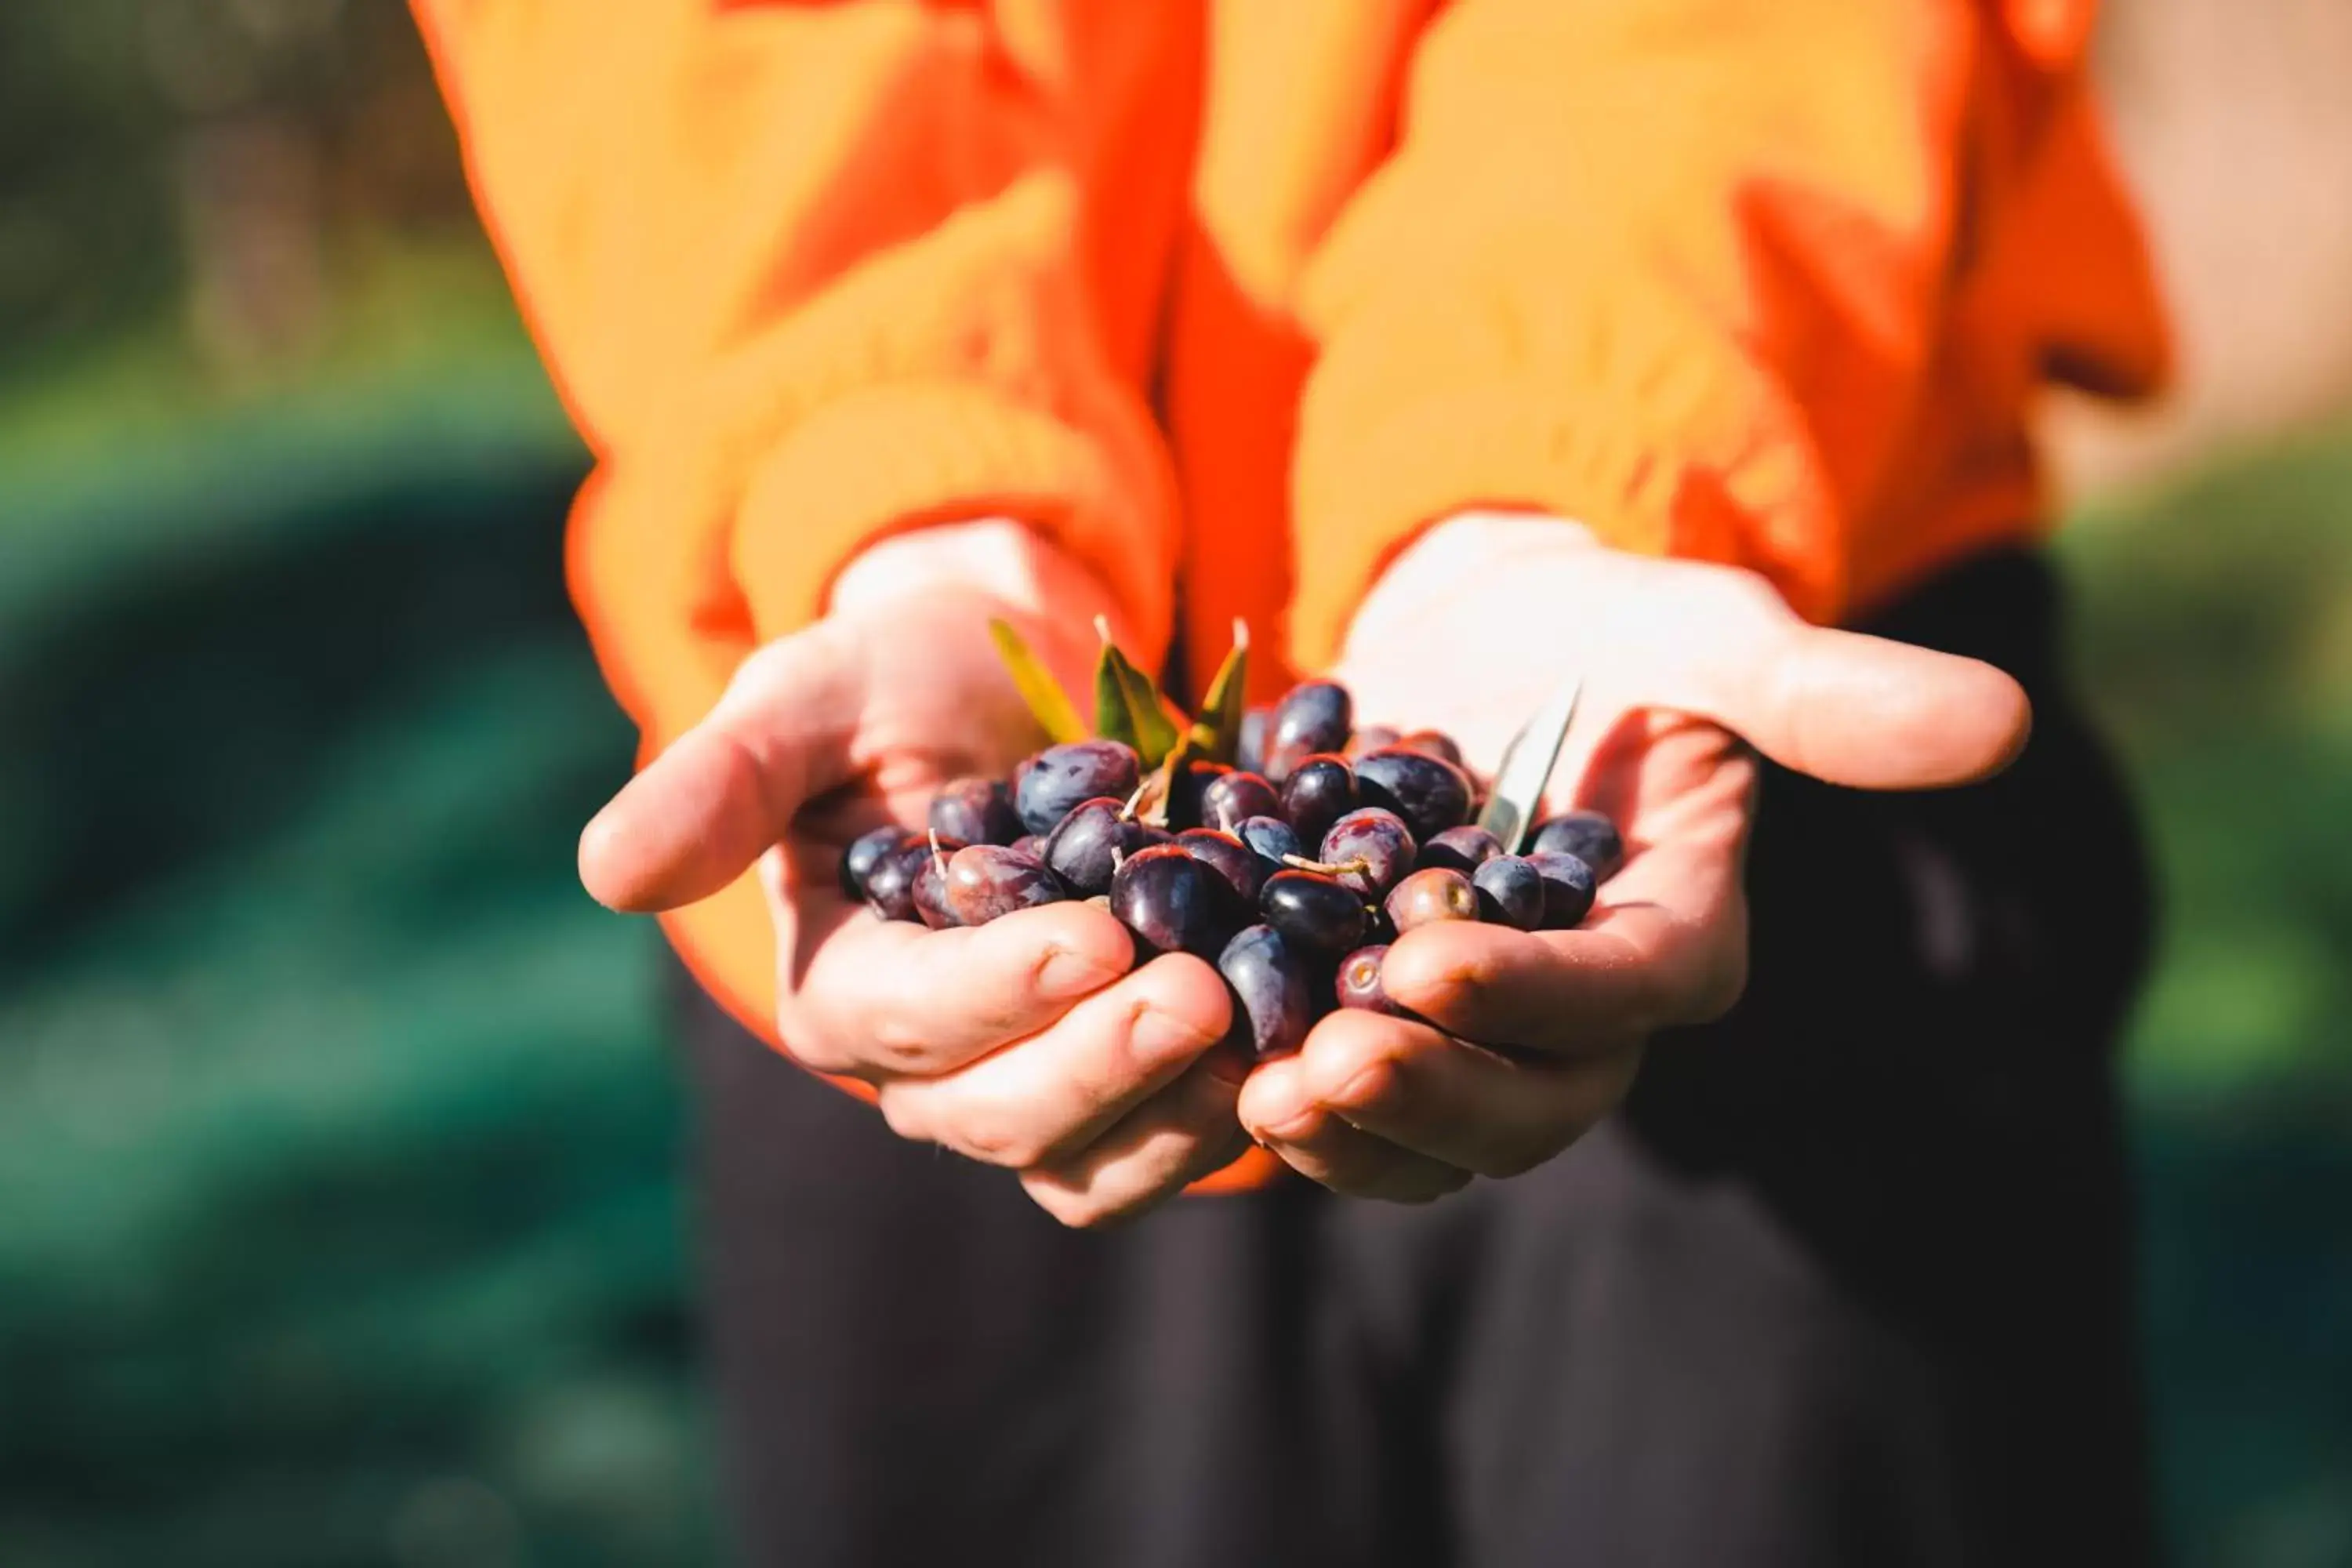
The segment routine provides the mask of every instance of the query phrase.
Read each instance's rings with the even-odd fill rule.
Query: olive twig
[[[1359,857],[1343,862],[1328,863],[1318,861],[1302,856],[1286,854],[1282,858],[1284,863],[1296,868],[1336,878],[1349,874],[1367,875],[1372,870],[1371,863],[1366,858]]]

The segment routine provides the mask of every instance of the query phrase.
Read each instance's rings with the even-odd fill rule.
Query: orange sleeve
[[[414,0],[481,207],[541,349],[598,466],[574,512],[572,585],[614,689],[656,747],[702,715],[747,649],[820,615],[833,573],[864,544],[889,530],[959,516],[1013,514],[1055,535],[1112,586],[1149,656],[1167,637],[1174,548],[1172,483],[1139,390],[1150,355],[1164,257],[1185,172],[1196,47],[1181,17],[1110,19],[1078,0],[1012,0],[955,7],[872,0],[819,5],[675,0]]]
[[[1197,109],[1200,39],[1189,7],[1097,5],[1091,0],[845,0],[819,5],[709,0],[413,0],[485,220],[558,389],[596,461],[570,521],[568,577],[607,679],[654,754],[706,713],[748,651],[822,615],[835,574],[866,544],[894,530],[972,516],[1013,515],[1056,538],[1118,597],[1139,655],[1156,660],[1170,633],[1176,536],[1170,464],[1143,398]],[[662,920],[696,977],[744,1026],[774,1040],[773,932],[750,875]]]
[[[1832,619],[1847,605],[1851,520],[1897,450],[1935,355],[1960,206],[1957,169],[1974,114],[1985,7],[1953,0],[1461,0],[1425,29],[1409,67],[1397,149],[1344,210],[1301,281],[1300,315],[1319,353],[1302,400],[1292,488],[1300,569],[1292,627],[1301,660],[1312,667],[1336,650],[1351,609],[1383,563],[1422,525],[1471,506],[1535,507],[1581,520],[1621,548],[1736,562],[1765,572],[1804,614]]]

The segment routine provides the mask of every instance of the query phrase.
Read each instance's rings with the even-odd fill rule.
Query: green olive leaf
[[[1139,793],[1138,816],[1147,825],[1166,829],[1168,826],[1175,780],[1189,762],[1200,755],[1196,743],[1198,727],[1189,725],[1158,766],[1150,773]]]
[[[1019,694],[1054,743],[1067,743],[1087,739],[1088,731],[1066,691],[1008,622],[992,617],[988,624],[992,639]]]
[[[1231,765],[1237,756],[1242,721],[1246,707],[1246,675],[1249,637],[1246,622],[1237,618],[1234,624],[1234,642],[1212,681],[1200,713],[1191,727],[1189,737],[1197,754],[1215,762]]]
[[[1117,651],[1106,641],[1098,655],[1095,673],[1094,734],[1118,742],[1140,752],[1134,719],[1128,703],[1125,686],[1118,674]]]
[[[1177,744],[1179,733],[1154,683],[1130,662],[1110,639],[1107,619],[1097,617],[1097,627],[1103,643],[1096,671],[1097,733],[1132,746],[1146,769],[1158,766]]]

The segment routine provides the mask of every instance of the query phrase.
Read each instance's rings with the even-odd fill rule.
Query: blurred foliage
[[[0,758],[0,1562],[16,1564],[656,1563],[706,1561],[711,1516],[682,1285],[677,1093],[656,1030],[656,956],[640,931],[586,905],[568,874],[572,830],[627,764],[631,740],[597,681],[561,590],[559,524],[581,466],[508,325],[499,378],[402,377],[202,421],[105,468],[0,467],[0,493],[28,551],[0,583],[0,703],[13,740]]]
[[[2335,1117],[2352,1110],[2352,837],[2342,826],[2352,791],[2352,437],[2340,430],[2310,436],[2247,459],[2225,463],[2104,514],[2094,512],[2063,537],[2081,590],[2086,679],[2147,789],[2176,938],[2146,1013],[2134,1061],[2136,1080],[2148,1095],[2273,1089]]]
[[[286,279],[365,231],[465,231],[468,209],[449,133],[404,6],[387,0],[14,0],[0,8],[0,342],[7,347],[0,375],[25,378],[161,310],[188,308],[191,283],[240,266],[265,292],[299,293]]]
[[[2352,425],[2221,460],[2178,482],[2094,510],[2060,537],[2078,592],[2082,671],[2138,784],[2164,885],[2167,938],[2126,1063],[2144,1197],[2146,1309],[2160,1470],[2178,1562],[2217,1568],[2328,1568],[2352,1562],[2352,1254],[2343,1200],[2352,1190],[2352,836],[2343,826],[2352,797]]]

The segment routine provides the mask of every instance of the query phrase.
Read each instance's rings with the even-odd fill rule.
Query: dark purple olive
[[[1467,824],[1444,831],[1421,846],[1415,862],[1415,869],[1436,868],[1455,869],[1468,875],[1487,861],[1505,853],[1502,846],[1493,834],[1482,827]]]
[[[1234,834],[1265,863],[1268,874],[1287,868],[1286,857],[1304,857],[1305,850],[1297,835],[1286,821],[1277,816],[1257,816],[1242,820],[1236,826]]]
[[[1170,781],[1166,804],[1167,826],[1177,831],[1197,826],[1215,827],[1221,825],[1206,807],[1206,794],[1217,781],[1234,772],[1223,763],[1193,759],[1179,768]]]
[[[1394,743],[1402,748],[1423,752],[1446,762],[1458,769],[1467,770],[1459,746],[1450,736],[1433,730],[1423,730],[1405,734]]]
[[[1260,894],[1260,907],[1266,921],[1301,949],[1328,954],[1341,953],[1361,943],[1368,916],[1362,899],[1328,876],[1296,869],[1277,873],[1267,879]]]
[[[1497,856],[1480,864],[1472,874],[1480,921],[1530,931],[1542,927],[1547,901],[1545,883],[1538,869],[1528,860],[1516,856]]]
[[[1246,709],[1239,726],[1235,762],[1237,770],[1263,773],[1265,742],[1270,733],[1273,709],[1266,704]]]
[[[960,924],[977,927],[1015,911],[1064,900],[1068,894],[1043,862],[1005,847],[992,845],[971,845],[955,852],[946,866],[946,903]]]
[[[1232,931],[1223,921],[1223,889],[1213,874],[1180,846],[1171,844],[1147,847],[1124,859],[1113,879],[1109,894],[1109,911],[1130,930],[1145,947],[1162,952],[1190,952],[1213,958]]]
[[[1623,858],[1623,843],[1618,828],[1609,817],[1597,811],[1578,809],[1549,819],[1538,826],[1532,850],[1569,853],[1585,861],[1599,881],[1605,881],[1621,868]]]
[[[1417,843],[1426,842],[1468,820],[1472,792],[1469,778],[1461,769],[1430,753],[1397,746],[1371,752],[1357,759],[1354,770],[1362,804],[1388,808],[1402,818]]]
[[[1121,817],[1124,802],[1106,796],[1084,801],[1071,810],[1044,842],[1043,862],[1079,898],[1108,891],[1117,858],[1148,847],[1142,824]]]
[[[1282,812],[1304,843],[1318,846],[1333,823],[1359,805],[1355,774],[1344,758],[1325,754],[1302,759],[1282,787]]]
[[[1352,756],[1398,744],[1399,732],[1395,728],[1384,725],[1358,726],[1351,735],[1346,753]]]
[[[1365,807],[1343,815],[1324,836],[1316,857],[1340,883],[1368,900],[1381,900],[1413,868],[1416,847],[1405,825],[1395,814],[1377,807]]]
[[[1400,1016],[1412,1016],[1390,998],[1382,983],[1382,967],[1389,947],[1382,943],[1360,948],[1347,954],[1339,966],[1335,988],[1339,1006]]]
[[[1591,867],[1580,858],[1565,852],[1539,850],[1527,857],[1543,879],[1545,898],[1542,929],[1570,929],[1579,924],[1592,907],[1598,880]]]
[[[1260,772],[1270,780],[1282,784],[1300,763],[1313,754],[1340,752],[1345,749],[1352,729],[1352,704],[1346,688],[1328,681],[1307,681],[1293,688],[1276,703],[1263,747]]]
[[[1264,923],[1245,927],[1226,944],[1217,959],[1217,968],[1228,984],[1236,1003],[1236,1026],[1246,1026],[1256,1058],[1262,1059],[1295,1052],[1303,1042],[1315,1018],[1313,970],[1305,955],[1296,952],[1278,931]]]
[[[866,901],[885,921],[920,921],[914,900],[916,880],[930,852],[928,844],[919,836],[909,836],[904,845],[882,856],[869,869],[865,879]]]
[[[1046,839],[1045,836],[1031,834],[1024,834],[1013,841],[1009,847],[1041,859],[1045,858]]]
[[[1234,897],[1234,910],[1243,924],[1255,918],[1260,890],[1270,870],[1266,863],[1235,836],[1208,827],[1188,829],[1176,836],[1175,844],[1208,868]]]
[[[1023,823],[1013,808],[1011,790],[1003,781],[980,777],[953,779],[929,804],[929,826],[942,836],[971,844],[1010,845],[1023,834]]]
[[[1134,751],[1119,742],[1107,740],[1090,740],[1051,746],[1023,763],[1014,781],[1013,799],[1022,825],[1031,833],[1050,834],[1068,812],[1089,799],[1107,796],[1123,802],[1134,793],[1139,782],[1139,762]]]
[[[1242,821],[1254,816],[1273,816],[1280,813],[1280,795],[1266,779],[1255,773],[1233,769],[1212,779],[1202,792],[1200,805],[1200,825],[1232,831]]]
[[[1385,900],[1384,909],[1399,935],[1424,925],[1447,921],[1475,921],[1478,918],[1478,902],[1471,879],[1458,871],[1436,867],[1412,873],[1397,885]]]
[[[912,890],[912,900],[917,917],[930,929],[943,929],[965,923],[951,906],[948,897],[947,869],[950,857],[964,846],[962,840],[938,834],[916,841],[906,853],[911,854],[916,869]]]
[[[920,837],[894,823],[872,829],[856,838],[845,851],[839,868],[839,884],[844,894],[855,902],[866,899],[866,879],[884,855],[902,847]]]

